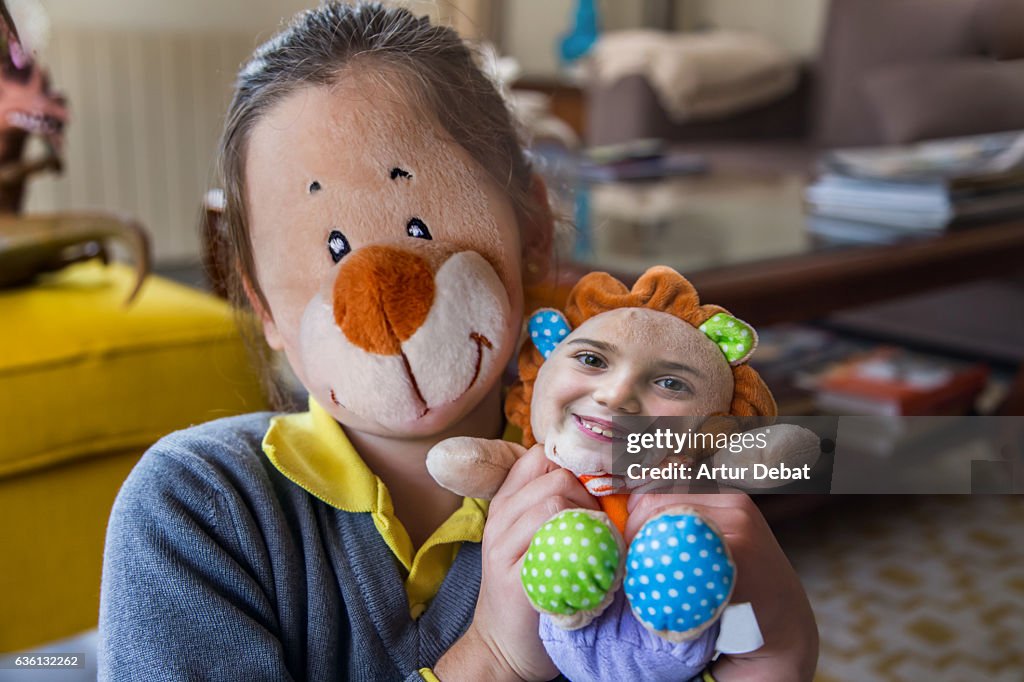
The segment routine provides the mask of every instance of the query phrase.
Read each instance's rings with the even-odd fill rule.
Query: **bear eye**
[[[352,250],[345,236],[339,230],[333,230],[328,237],[328,248],[334,263],[338,262],[347,254]]]
[[[432,240],[432,237],[425,223],[421,219],[414,217],[407,223],[407,234],[412,237],[421,239]]]

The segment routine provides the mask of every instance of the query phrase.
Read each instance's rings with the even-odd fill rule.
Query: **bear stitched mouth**
[[[464,392],[469,390],[473,385],[478,377],[481,369],[483,356],[483,348],[485,347],[489,350],[493,349],[492,343],[485,335],[475,332],[471,332],[469,336],[477,345],[477,355],[474,372],[473,376]]]
[[[400,355],[407,375],[412,385],[413,390],[418,401],[424,405],[424,411],[416,418],[419,419],[429,413],[430,409],[419,388],[417,381],[407,357],[403,351]]]
[[[459,396],[448,402],[453,402],[461,397],[472,388],[479,376],[482,366],[484,348],[493,349],[491,341],[484,335],[477,332],[471,332],[468,337],[476,344],[477,352],[474,369],[474,373],[466,387]],[[402,358],[407,372],[414,389],[416,396],[425,406],[424,410],[417,418],[421,418],[430,412],[431,407],[427,406],[418,386],[414,375],[406,357],[403,352]]]
[[[471,332],[468,337],[476,344],[477,352],[473,376],[461,394],[450,402],[457,400],[472,388],[479,376],[482,366],[484,348],[493,349],[491,341],[484,335],[477,332]],[[427,415],[431,410],[421,392],[416,379],[406,355],[402,352],[401,356],[406,373],[410,380],[416,398],[424,407],[423,412],[416,417],[419,419]],[[343,407],[337,399],[334,389],[330,388],[330,396],[335,405]]]

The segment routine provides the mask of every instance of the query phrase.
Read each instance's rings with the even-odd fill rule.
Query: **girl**
[[[251,305],[270,348],[281,351],[310,395],[309,412],[283,415],[256,414],[214,422],[170,435],[147,452],[124,485],[110,517],[101,600],[100,676],[224,679],[507,679],[548,679],[556,674],[537,637],[537,617],[519,586],[519,568],[533,532],[557,510],[595,505],[581,485],[534,450],[519,461],[489,507],[434,485],[424,466],[428,448],[451,435],[498,437],[502,431],[500,375],[515,349],[523,311],[523,285],[545,276],[550,256],[552,222],[543,186],[532,173],[503,102],[456,35],[400,9],[331,3],[299,15],[287,29],[258,49],[240,73],[220,144],[230,264],[237,270],[237,298]],[[808,676],[817,655],[814,622],[798,581],[749,499],[721,496],[708,502],[708,514],[735,543],[734,555],[748,583],[737,585],[738,597],[754,602],[769,642],[752,659],[720,661],[713,673],[723,679],[797,679]],[[633,516],[646,519],[667,497],[640,502]],[[758,570],[743,570],[756,557]]]

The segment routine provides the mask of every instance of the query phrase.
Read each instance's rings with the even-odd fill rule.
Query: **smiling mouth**
[[[585,436],[603,443],[621,442],[625,442],[625,430],[605,420],[598,419],[591,417],[583,417],[574,413],[572,416],[579,431]]]

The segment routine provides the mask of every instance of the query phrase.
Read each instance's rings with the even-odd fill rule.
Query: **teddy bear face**
[[[620,308],[589,318],[559,343],[538,371],[531,406],[531,426],[537,439],[544,444],[547,457],[577,475],[603,475],[610,471],[613,439],[625,437],[612,421],[617,416],[697,416],[728,412],[734,387],[732,370],[720,349],[704,333],[669,313],[643,308]]]
[[[288,95],[264,114],[250,134],[246,160],[246,196],[257,276],[270,308],[264,315],[264,332],[271,347],[283,350],[294,371],[313,397],[343,424],[369,433],[412,436],[436,434],[466,415],[494,387],[514,348],[518,326],[509,322],[522,316],[521,248],[515,211],[506,195],[458,144],[453,142],[431,112],[421,110],[392,84],[350,71],[332,86],[309,86]]]

